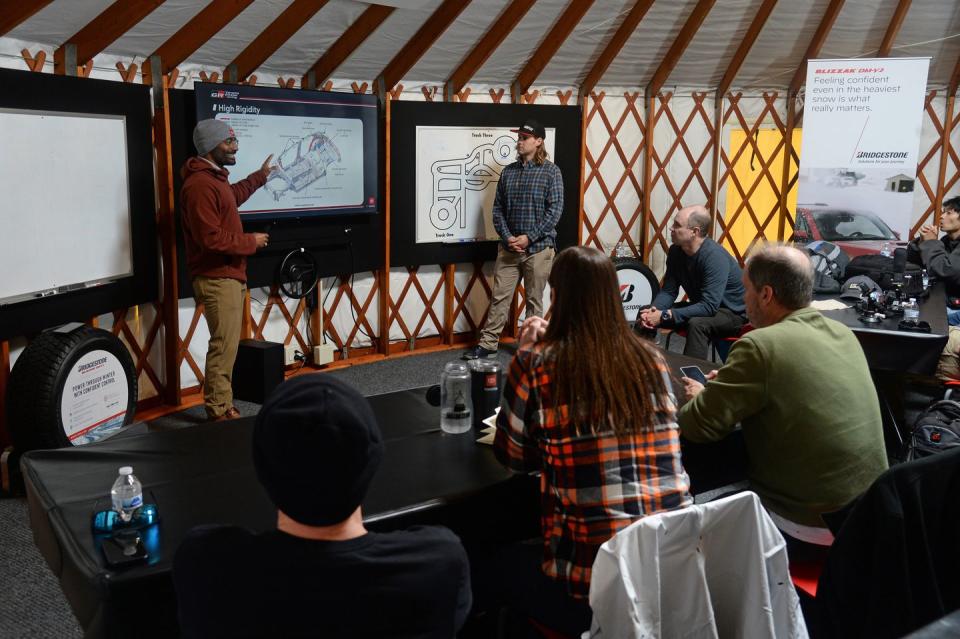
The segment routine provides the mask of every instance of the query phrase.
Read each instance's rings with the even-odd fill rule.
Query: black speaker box
[[[284,379],[284,345],[279,343],[248,339],[240,341],[233,372],[233,392],[236,399],[263,404],[269,395]]]

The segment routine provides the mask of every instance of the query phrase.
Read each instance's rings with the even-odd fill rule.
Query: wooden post
[[[955,100],[960,84],[960,58],[958,58],[951,76],[947,89],[947,102],[941,142],[941,153],[936,200],[934,204],[934,224],[939,225],[941,208],[946,189],[946,165],[949,160],[951,145],[951,136],[954,120],[953,114],[956,106]]]
[[[780,213],[778,223],[777,240],[782,241],[785,236],[785,226],[786,220],[789,215],[787,205],[790,177],[790,168],[792,164],[793,148],[792,140],[796,117],[796,94],[788,89],[787,96],[787,116],[785,128],[783,149],[784,157],[782,170],[780,196]]]
[[[642,248],[641,261],[647,262],[650,252],[650,248],[647,241],[649,226],[652,215],[651,207],[652,169],[652,160],[654,148],[653,142],[654,138],[656,96],[648,93],[645,97],[647,113],[645,132],[645,144],[642,203],[643,208],[642,215],[642,225],[640,239]]]
[[[380,276],[379,299],[380,352],[385,355],[389,355],[390,333],[390,328],[389,324],[391,255],[390,251],[391,221],[391,201],[390,192],[392,159],[390,150],[391,142],[391,100],[388,96],[385,103],[385,177],[384,182],[385,188],[384,203],[384,261]]]
[[[164,333],[164,378],[163,399],[166,404],[177,406],[181,400],[179,363],[178,358],[179,324],[179,301],[174,190],[167,77],[162,71],[162,61],[160,56],[151,56],[150,63],[151,74],[143,74],[143,82],[150,82],[154,102],[153,135],[157,158],[156,172],[158,199],[158,228],[161,240],[161,255],[163,275],[162,290],[162,306]]]
[[[710,227],[711,233],[715,233],[716,224],[719,216],[718,204],[719,174],[721,163],[723,120],[723,116],[725,96],[718,91],[715,95],[714,116],[714,131],[712,139],[712,147],[713,151],[710,190],[708,197],[708,209],[710,213]]]
[[[955,94],[948,92],[946,104],[945,117],[942,128],[940,162],[938,176],[937,188],[934,205],[934,218],[933,225],[939,226],[943,200],[945,195],[946,169],[950,158],[951,138],[951,134],[953,129],[955,102]]]
[[[445,333],[444,338],[444,343],[448,345],[452,345],[454,336],[454,311],[455,289],[455,264],[443,264],[444,290],[443,324]]]
[[[577,236],[577,245],[583,245],[583,230],[585,217],[584,204],[585,193],[584,184],[586,172],[586,153],[587,149],[586,144],[587,131],[586,116],[588,105],[588,96],[581,95],[580,99],[581,111],[581,133],[580,156],[580,166],[578,186],[578,213]]]

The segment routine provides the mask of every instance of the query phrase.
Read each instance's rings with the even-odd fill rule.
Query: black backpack
[[[850,259],[844,251],[834,244],[826,241],[819,240],[808,243],[805,248],[814,267],[814,293],[838,293],[841,289],[841,284],[844,280],[845,271]]]
[[[885,291],[893,288],[895,273],[893,265],[894,258],[878,254],[867,254],[852,258],[846,268],[845,277],[848,278],[860,275],[865,275],[874,281]],[[905,275],[910,275],[909,284],[904,292],[910,296],[917,297],[924,293],[921,278],[922,267],[909,263],[905,267]]]
[[[904,462],[922,458],[960,446],[960,402],[946,399],[937,401],[926,408],[916,421],[910,436],[905,445]]]

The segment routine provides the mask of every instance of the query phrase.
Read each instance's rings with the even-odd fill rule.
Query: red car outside
[[[884,244],[890,244],[890,250],[906,246],[907,242],[900,239],[899,234],[894,231],[876,214],[867,211],[855,210],[818,204],[797,206],[796,221],[792,241],[799,244],[805,244],[811,241],[824,240],[836,244],[851,258],[861,255],[880,254]]]

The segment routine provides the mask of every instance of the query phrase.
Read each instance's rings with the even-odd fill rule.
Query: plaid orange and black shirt
[[[618,436],[612,431],[579,436],[569,418],[567,406],[554,407],[556,389],[552,379],[550,362],[544,360],[542,343],[519,351],[511,363],[498,417],[494,447],[497,458],[510,469],[519,472],[541,471],[541,520],[544,543],[543,569],[546,575],[565,584],[570,595],[580,598],[588,597],[592,565],[600,546],[620,530],[644,515],[687,506],[694,502],[689,491],[689,479],[682,466],[678,427],[675,421],[675,404],[667,367],[661,358],[659,363],[669,394],[663,403],[669,410],[656,413],[638,432]]]

